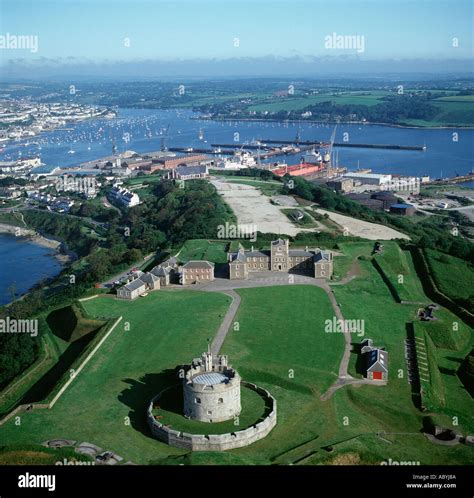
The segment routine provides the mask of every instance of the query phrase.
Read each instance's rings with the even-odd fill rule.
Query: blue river
[[[61,270],[62,266],[58,260],[54,257],[55,251],[7,234],[0,234],[0,305],[4,305],[12,300],[12,292],[18,297],[23,294],[36,284],[43,280],[57,275]]]
[[[0,155],[0,160],[13,159],[20,156],[40,156],[45,165],[41,171],[48,171],[57,166],[66,167],[111,154],[114,143],[119,153],[128,150],[144,152],[159,150],[168,125],[170,127],[164,144],[169,147],[210,147],[210,143],[242,143],[254,140],[277,139],[294,140],[298,132],[302,140],[314,140],[329,141],[334,127],[330,125],[306,123],[219,122],[196,119],[197,115],[187,110],[165,110],[119,109],[117,119],[87,121],[65,130],[56,130],[22,142],[7,145]],[[335,142],[364,143],[426,146],[426,151],[408,151],[400,150],[335,148],[339,165],[350,169],[369,168],[378,173],[396,173],[415,176],[426,175],[436,178],[466,174],[474,168],[474,129],[429,129],[401,128],[377,125],[339,124],[337,130]],[[281,159],[294,164],[299,163],[299,156],[286,156]],[[200,129],[204,139],[199,139]]]

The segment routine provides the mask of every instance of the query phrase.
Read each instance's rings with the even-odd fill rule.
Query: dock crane
[[[337,125],[335,125],[334,129],[331,135],[330,140],[329,146],[324,157],[324,162],[326,163],[327,167],[327,172],[328,176],[331,176],[332,164],[332,157],[333,147],[336,135]]]

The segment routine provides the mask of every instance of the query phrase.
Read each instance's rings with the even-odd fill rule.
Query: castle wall
[[[254,390],[262,396],[266,398],[271,405],[271,410],[267,417],[262,421],[244,430],[218,435],[206,435],[192,434],[178,431],[168,428],[154,418],[152,411],[154,404],[158,402],[162,393],[155,397],[150,403],[147,416],[148,424],[153,435],[159,440],[172,446],[192,451],[223,451],[247,446],[267,436],[275,426],[277,422],[277,403],[274,397],[266,390],[248,382],[242,382],[242,384]]]

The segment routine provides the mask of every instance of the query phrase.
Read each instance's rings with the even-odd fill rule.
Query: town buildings
[[[414,215],[416,210],[414,206],[410,204],[402,203],[397,203],[390,206],[390,213],[405,216],[412,216]]]

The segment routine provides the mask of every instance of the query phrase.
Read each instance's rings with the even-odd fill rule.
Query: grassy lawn
[[[463,126],[474,126],[474,104],[471,96],[466,96],[467,98],[456,96],[452,96],[450,97],[445,97],[433,100],[431,103],[438,109],[438,113],[429,121],[425,120],[409,119],[403,121],[409,125],[432,127],[437,126],[454,126],[458,125]]]
[[[214,263],[227,263],[227,253],[229,245],[229,241],[211,241],[204,239],[195,239],[193,240],[188,240],[183,246],[179,252],[179,260],[184,263],[191,260],[207,260]]]
[[[406,336],[405,323],[413,319],[414,307],[400,305],[395,303],[379,275],[369,262],[362,261],[369,278],[351,281],[347,286],[333,288],[338,300],[342,305],[344,316],[351,318],[365,317],[366,337],[373,338],[377,345],[385,346],[389,353],[389,383],[385,388],[353,387],[336,392],[335,399],[336,409],[341,415],[348,416],[352,432],[363,434],[371,430],[394,432],[412,433],[412,435],[392,435],[384,436],[392,442],[390,446],[372,435],[362,436],[356,440],[349,441],[337,446],[342,450],[356,452],[363,455],[368,453],[373,457],[399,459],[418,460],[421,464],[450,463],[467,463],[473,461],[472,451],[463,445],[447,450],[427,442],[419,433],[422,421],[422,414],[414,406],[410,398],[410,389],[406,377],[406,368],[404,359],[403,340]],[[460,422],[458,428],[461,432],[470,433],[474,428],[473,420],[470,414],[472,401],[457,377],[440,373],[439,379],[446,385],[450,384],[455,395],[446,394],[446,407],[436,407],[436,414],[444,414],[443,422],[449,427],[450,416],[458,415]],[[371,406],[370,412],[362,419],[357,414],[365,406]],[[351,362],[351,373],[355,373],[356,361],[354,357]],[[449,363],[452,369],[458,363],[451,356]],[[403,378],[398,378],[400,369],[404,373]]]
[[[270,196],[278,195],[282,194],[282,190],[283,186],[280,182],[272,181],[259,180],[247,179],[239,179],[229,178],[225,181],[245,185],[249,185],[255,187],[262,192],[263,195]]]
[[[223,353],[228,354],[233,365],[244,379],[268,389],[278,402],[278,423],[269,436],[247,448],[238,449],[234,453],[253,461],[282,463],[297,458],[297,447],[314,439],[333,426],[331,404],[321,402],[319,398],[336,379],[339,363],[343,349],[343,338],[338,334],[324,333],[324,321],[333,317],[333,310],[323,289],[311,286],[290,285],[282,287],[269,287],[239,290],[242,300],[236,319],[239,330],[234,330],[228,335],[223,347]]]
[[[474,277],[474,267],[466,261],[434,250],[428,249],[425,253],[432,275],[440,291],[453,300],[458,302],[467,300],[474,295],[473,287]],[[467,309],[472,312],[474,311],[471,305]],[[463,301],[462,305],[466,307],[466,303]]]
[[[249,106],[248,111],[267,111],[271,112],[280,111],[293,111],[301,110],[311,105],[329,101],[342,105],[347,104],[357,104],[370,106],[375,105],[380,103],[383,96],[388,95],[388,92],[349,92],[335,95],[331,94],[325,94],[311,95],[304,97],[289,97],[274,99],[271,101],[255,105]]]
[[[70,462],[84,462],[84,464],[93,464],[92,458],[88,456],[79,454],[72,448],[48,448],[38,445],[17,445],[7,448],[0,447],[0,465],[55,465],[56,462],[66,460]]]
[[[346,276],[353,264],[359,256],[370,256],[374,246],[373,242],[357,242],[355,243],[339,243],[338,248],[342,253],[342,255],[338,255],[334,257],[333,263],[334,269],[333,274],[334,280],[339,280],[345,276]],[[361,268],[359,264],[357,268]]]
[[[173,292],[157,292],[133,302],[120,301],[106,296],[97,298],[83,303],[88,313],[94,316],[123,316],[123,321],[108,338],[96,355],[78,376],[52,410],[29,412],[21,415],[21,426],[15,425],[13,419],[0,428],[0,439],[3,444],[38,444],[47,439],[61,437],[90,442],[114,451],[120,455],[137,463],[144,463],[184,452],[159,442],[151,437],[145,419],[146,406],[152,397],[177,378],[174,371],[177,365],[186,364],[206,349],[207,339],[214,336],[231,299],[224,295],[185,291]]]
[[[433,312],[437,320],[431,321],[422,321],[416,322],[416,327],[427,332],[436,347],[454,351],[463,351],[469,346],[471,337],[471,330],[467,325],[448,310],[442,308]]]
[[[397,243],[393,242],[385,242],[382,253],[378,254],[375,258],[393,287],[401,301],[405,301],[424,302],[428,303],[428,300],[423,291],[421,283],[418,278],[414,267],[411,255],[408,251],[403,251]]]

